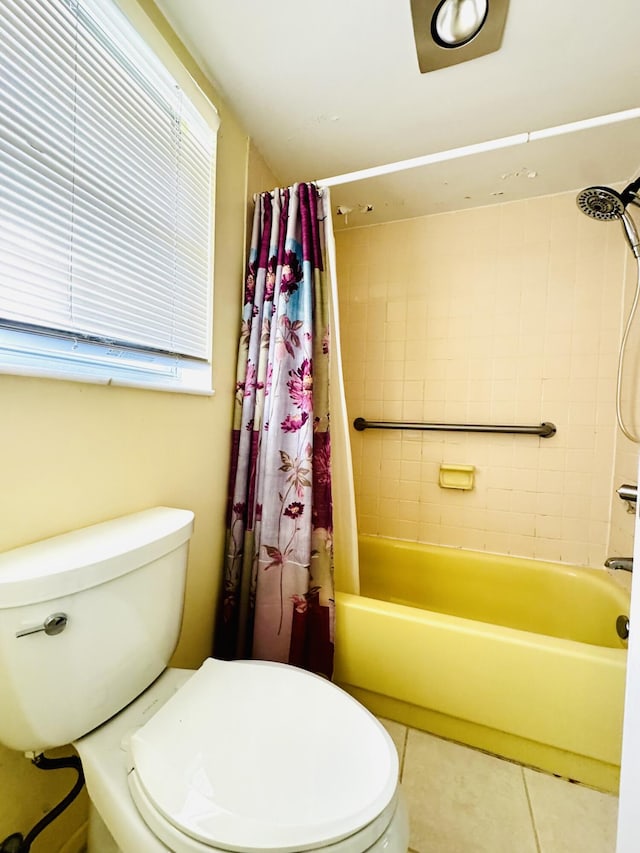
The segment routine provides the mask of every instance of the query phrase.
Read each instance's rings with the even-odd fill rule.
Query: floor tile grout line
[[[423,763],[416,750],[418,745],[414,738],[423,735],[430,739],[454,746],[464,751],[485,755],[503,765],[509,765],[515,769],[519,769],[527,803],[527,809],[524,813],[520,812],[520,819],[525,823],[525,815],[528,811],[534,843],[533,853],[544,853],[550,842],[555,850],[555,829],[550,830],[553,837],[547,838],[545,823],[547,816],[546,800],[542,795],[538,796],[539,778],[546,778],[554,784],[558,783],[567,788],[590,790],[595,794],[616,799],[615,795],[579,784],[574,784],[569,780],[544,771],[522,765],[515,761],[462,744],[411,727],[398,724],[400,728],[394,731],[394,738],[398,749],[399,763],[399,781],[403,783],[408,757],[409,736],[412,736],[412,761],[409,765],[411,778],[414,771],[421,769]],[[418,853],[425,848],[409,847],[407,853]],[[537,819],[540,819],[541,827],[537,828]],[[538,804],[535,808],[533,805],[534,798]],[[531,839],[527,832],[527,840]]]
[[[405,729],[402,747],[402,753],[400,757],[399,781],[402,782],[404,773],[405,761],[408,741],[409,727],[405,725]]]
[[[537,853],[543,853],[539,837],[532,803],[525,772],[525,767],[520,767],[522,776],[527,802],[532,824]]]

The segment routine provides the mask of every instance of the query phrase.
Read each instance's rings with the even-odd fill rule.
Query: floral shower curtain
[[[261,195],[256,201],[240,338],[227,518],[227,547],[221,610],[218,620],[215,654],[226,659],[248,657],[292,663],[331,677],[333,659],[333,619],[334,607],[329,415],[329,308],[323,257],[325,244],[323,207],[316,187],[310,184],[303,184]]]

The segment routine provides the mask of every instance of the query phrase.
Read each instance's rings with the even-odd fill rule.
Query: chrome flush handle
[[[59,612],[52,614],[46,618],[42,624],[17,631],[15,636],[18,638],[39,632],[43,632],[49,636],[53,636],[61,633],[66,628],[68,621],[68,617],[66,613]]]

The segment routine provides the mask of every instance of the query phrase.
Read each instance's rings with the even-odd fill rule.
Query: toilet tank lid
[[[189,540],[193,527],[194,513],[188,510],[165,507],[156,507],[76,530],[14,549],[0,555],[0,609],[28,605],[79,592],[125,574],[171,552]]]

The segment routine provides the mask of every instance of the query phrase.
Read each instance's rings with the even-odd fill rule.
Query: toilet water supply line
[[[42,753],[32,757],[32,762],[39,770],[73,769],[77,772],[78,777],[70,792],[39,821],[35,825],[24,837],[20,832],[11,834],[0,843],[0,853],[29,853],[32,844],[38,835],[65,810],[76,798],[84,786],[84,776],[80,758],[74,755],[60,758],[47,758]]]

